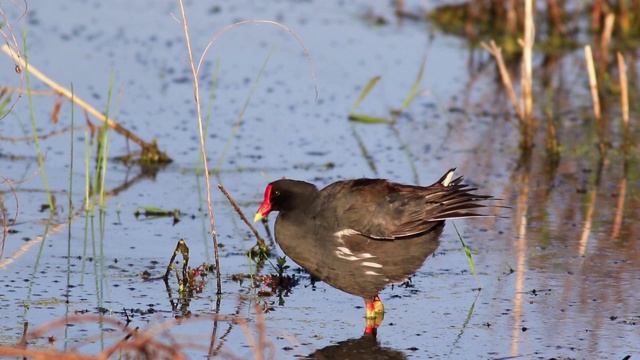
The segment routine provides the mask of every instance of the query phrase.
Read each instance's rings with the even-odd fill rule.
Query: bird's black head
[[[266,187],[263,201],[255,215],[254,221],[260,220],[272,211],[277,211],[284,212],[299,209],[304,209],[314,198],[319,191],[315,185],[302,181],[286,179],[281,179],[271,183]]]

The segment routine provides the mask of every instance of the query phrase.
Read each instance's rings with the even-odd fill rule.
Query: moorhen
[[[450,169],[445,175],[432,185],[425,187],[399,184],[380,179],[361,179],[338,181],[320,190],[314,185],[303,181],[283,179],[272,182],[266,188],[263,201],[255,215],[255,222],[273,211],[279,211],[275,224],[275,239],[285,254],[315,277],[340,290],[364,298],[367,319],[380,319],[372,325],[377,327],[385,308],[377,294],[389,283],[403,282],[420,268],[426,258],[436,250],[446,219],[486,216],[472,211],[485,206],[478,202],[493,197],[470,193],[478,189],[462,184],[463,176],[453,179],[454,169]]]

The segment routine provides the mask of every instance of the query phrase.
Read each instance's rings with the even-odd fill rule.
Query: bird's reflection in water
[[[401,351],[386,347],[381,346],[376,336],[376,331],[369,333],[365,332],[362,337],[353,339],[345,340],[318,350],[306,357],[306,359],[329,360],[381,360],[394,360],[407,359],[406,354]]]

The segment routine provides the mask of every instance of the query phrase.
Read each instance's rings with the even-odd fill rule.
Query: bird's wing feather
[[[462,178],[451,180],[449,175],[448,187],[438,182],[428,187],[402,185],[378,179],[364,179],[345,181],[333,184],[321,190],[323,202],[314,206],[315,215],[334,225],[340,229],[350,229],[370,238],[379,239],[395,239],[410,236],[428,231],[444,219],[483,216],[468,210],[483,207],[476,202],[491,197],[469,193],[476,189],[460,184]]]

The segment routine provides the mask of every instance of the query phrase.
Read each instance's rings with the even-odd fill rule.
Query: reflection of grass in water
[[[398,142],[406,157],[414,176],[414,181],[417,185],[419,182],[418,172],[412,155],[406,143],[404,143],[400,137],[398,130],[393,126],[397,121],[399,117],[406,109],[422,92],[420,88],[424,74],[425,60],[423,59],[420,69],[413,84],[399,108],[389,110],[390,117],[382,117],[367,115],[354,112],[360,105],[379,81],[381,76],[373,77],[365,86],[349,111],[348,117],[352,134],[355,138],[362,155],[369,167],[376,177],[378,173],[376,165],[364,142],[357,132],[355,125],[356,122],[367,124],[387,124]]]
[[[481,291],[481,287],[476,290],[478,291],[468,311],[465,319],[456,338],[452,344],[451,348],[450,355],[452,354],[454,350],[458,348],[458,345],[462,338],[472,316],[475,308],[475,305],[479,297]]]

